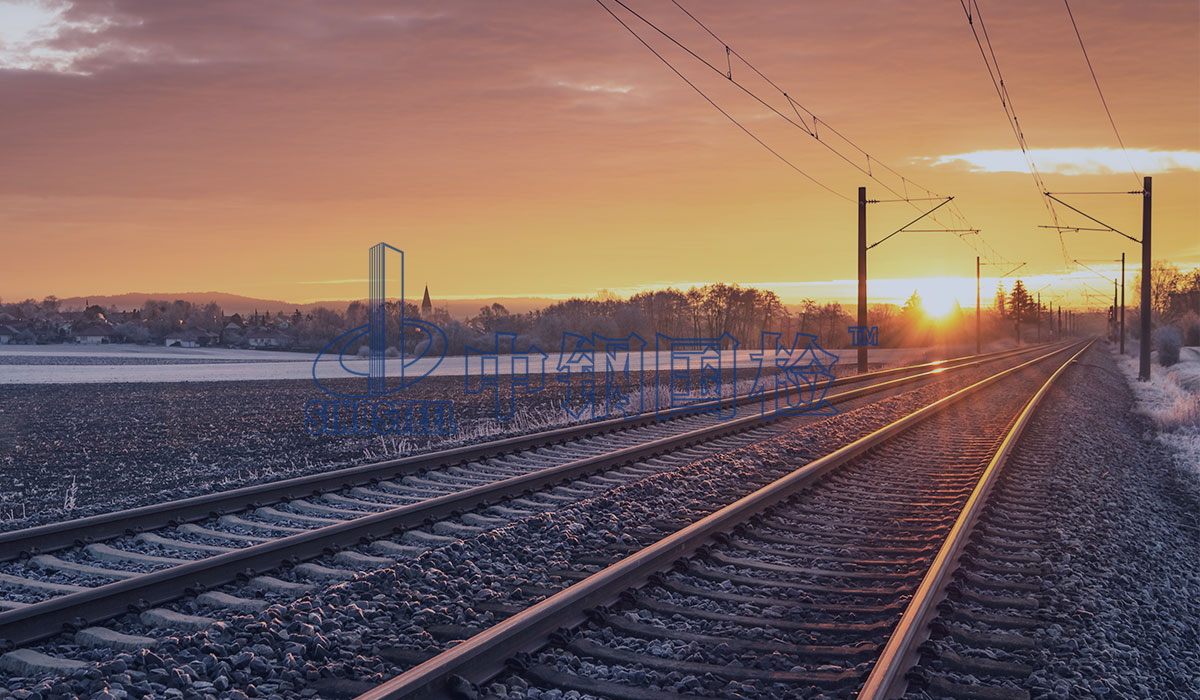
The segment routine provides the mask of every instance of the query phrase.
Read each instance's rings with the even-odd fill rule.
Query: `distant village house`
[[[292,338],[276,329],[272,328],[255,328],[247,334],[247,342],[251,348],[283,348],[290,347],[292,343]]]
[[[112,330],[109,326],[100,324],[94,324],[75,331],[76,342],[83,344],[98,344],[111,342],[111,338],[113,334]]]
[[[217,336],[208,332],[196,329],[184,329],[186,330],[171,333],[164,338],[164,346],[169,347],[193,348],[202,347],[206,347],[217,344]]]

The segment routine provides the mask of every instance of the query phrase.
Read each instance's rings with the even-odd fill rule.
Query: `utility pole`
[[[860,329],[867,329],[867,235],[866,212],[867,202],[866,187],[858,187],[858,289],[857,322]],[[862,336],[867,330],[860,330],[857,354],[858,374],[865,374],[868,370],[868,350],[866,345],[862,340]]]
[[[1120,318],[1120,333],[1119,348],[1122,355],[1125,353],[1125,264],[1125,254],[1123,251],[1121,261],[1122,265],[1121,270]]]
[[[1041,343],[1042,312],[1043,308],[1040,299],[1040,290],[1037,294],[1037,307],[1036,312],[1037,324],[1037,343]]]
[[[981,286],[981,280],[980,273],[981,267],[980,258],[978,255],[976,260],[977,282],[976,307],[976,353],[981,355],[981,296],[980,292]]]
[[[1151,289],[1150,284],[1151,254],[1151,176],[1144,176],[1143,203],[1142,260],[1140,359],[1139,381],[1149,381],[1151,372],[1150,353],[1151,345],[1150,341],[1151,329]]]
[[[1118,281],[1115,277],[1113,280],[1114,286],[1114,293],[1112,309],[1113,309],[1112,316],[1112,329],[1114,333],[1118,332],[1118,327],[1119,320],[1118,316],[1119,312],[1118,291]]]
[[[1063,335],[1063,327],[1062,306],[1061,302],[1058,311],[1058,321],[1057,325],[1058,329],[1058,337],[1061,339]]]

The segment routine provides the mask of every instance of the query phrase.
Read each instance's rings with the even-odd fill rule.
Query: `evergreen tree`
[[[1019,278],[1014,284],[1011,294],[1008,301],[1010,317],[1014,318],[1019,322],[1030,321],[1036,318],[1035,302],[1026,289],[1022,281]]]

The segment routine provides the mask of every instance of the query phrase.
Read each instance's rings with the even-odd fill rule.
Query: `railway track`
[[[84,644],[132,648],[150,641],[95,626],[107,619],[135,611],[148,628],[196,629],[214,620],[157,607],[184,596],[195,596],[204,608],[252,611],[301,594],[315,584],[353,577],[357,572],[380,567],[445,542],[651,474],[711,453],[768,437],[792,424],[754,416],[722,422],[699,415],[664,421],[642,416],[579,426],[319,474],[13,532],[0,533],[0,645],[11,649],[68,631]],[[943,372],[976,368],[1037,350],[1026,348],[841,378],[833,384],[858,386],[829,397],[838,403],[931,380]],[[259,593],[245,599],[211,589],[239,579]],[[328,566],[309,562],[317,557],[333,558]],[[514,508],[511,498],[528,494]],[[492,505],[509,498],[508,506]]]
[[[928,646],[922,646],[935,616],[947,613],[946,596],[1002,607],[1029,593],[1019,579],[1037,539],[1023,539],[1022,528],[1035,527],[1046,495],[1017,490],[989,500],[991,491],[1037,405],[1061,373],[1091,345],[1066,347],[997,373],[913,413],[826,456],[783,473],[770,484],[697,521],[644,536],[637,547],[615,545],[556,573],[565,588],[523,591],[543,599],[533,604],[491,599],[477,604],[505,619],[485,630],[462,630],[460,643],[360,696],[359,700],[441,697],[488,698],[552,691],[634,700],[698,697],[900,697],[911,676],[919,684],[925,676],[907,673]],[[969,608],[959,617],[984,625],[1030,625],[1018,615]],[[974,534],[969,560],[986,568],[983,574],[966,573],[967,587],[953,578]],[[1017,635],[959,633],[977,643],[1022,643]],[[1006,527],[995,525],[996,514],[1015,515]],[[978,530],[975,523],[989,507],[992,519]]]

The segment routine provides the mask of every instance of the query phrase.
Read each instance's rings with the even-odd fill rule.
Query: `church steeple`
[[[429,293],[428,286],[426,284],[424,292],[423,300],[421,304],[421,311],[422,315],[426,315],[432,312],[432,304]]]

